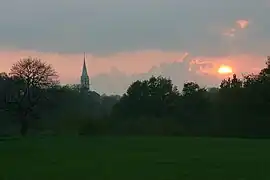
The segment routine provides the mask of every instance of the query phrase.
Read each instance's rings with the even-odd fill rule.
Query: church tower
[[[84,55],[84,59],[82,72],[81,79],[81,86],[82,90],[88,91],[89,89],[89,76],[88,76],[86,64],[85,59],[86,59],[85,56],[85,52]]]

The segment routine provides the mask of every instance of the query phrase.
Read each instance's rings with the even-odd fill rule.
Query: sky
[[[270,22],[267,15],[270,9],[270,0],[154,0],[50,0],[11,0],[1,2],[0,11],[0,71],[8,72],[12,64],[20,59],[30,57],[42,59],[53,66],[59,74],[61,83],[66,84],[79,83],[83,60],[83,53],[86,52],[86,61],[90,78],[91,89],[103,94],[123,94],[130,84],[138,79],[145,79],[153,75],[160,75],[170,78],[180,91],[185,81],[195,81],[205,87],[217,86],[224,76],[218,74],[217,70],[222,64],[230,66],[236,74],[257,72],[261,68],[263,68],[270,45]]]

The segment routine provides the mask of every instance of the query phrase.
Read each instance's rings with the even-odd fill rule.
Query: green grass
[[[219,139],[201,138],[157,137],[54,137],[47,137],[45,138],[30,138],[15,140],[0,141],[0,180],[81,180],[85,179],[102,180],[176,180],[251,180],[270,180],[270,140]]]

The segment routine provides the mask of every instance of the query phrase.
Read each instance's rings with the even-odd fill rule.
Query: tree
[[[13,124],[12,120],[14,120],[10,117],[12,117],[8,110],[7,105],[7,103],[6,103],[11,93],[10,84],[11,84],[11,80],[6,73],[0,73],[0,137],[1,135],[1,134],[5,134],[9,132],[10,129]]]
[[[270,75],[270,56],[268,56],[266,62],[265,61],[266,67],[264,68],[260,71],[259,76],[263,77],[267,77],[269,81]]]
[[[16,79],[20,82],[13,85],[16,87],[16,92],[17,96],[13,96],[9,103],[16,104],[16,111],[20,118],[21,129],[20,131],[22,135],[26,135],[29,127],[28,119],[30,114],[34,111],[35,107],[47,96],[45,94],[47,89],[56,85],[59,83],[58,76],[56,72],[51,65],[49,65],[39,59],[30,57],[28,58],[22,59],[13,65],[9,74],[11,78]]]
[[[134,117],[137,116],[157,116],[159,117],[170,114],[168,112],[175,108],[175,104],[176,100],[179,95],[179,93],[176,86],[173,85],[171,80],[160,76],[156,77],[152,76],[149,80],[140,81],[136,81],[130,85],[126,93],[120,100],[116,105],[114,109],[119,113]]]
[[[227,89],[231,87],[231,78],[226,79],[222,80],[221,85],[220,83],[220,88],[223,89],[227,88],[225,89]]]
[[[5,73],[0,73],[0,108],[1,110],[5,110],[5,106],[6,94],[8,90],[7,91],[7,87],[9,79],[8,75]]]
[[[101,98],[101,107],[104,114],[104,116],[109,116],[111,113],[113,106],[118,102],[121,97],[116,95],[106,96],[108,95],[103,95],[99,98]]]
[[[189,96],[200,90],[200,86],[196,83],[192,82],[187,82],[186,84],[185,82],[182,92],[183,96]]]
[[[234,88],[242,88],[242,81],[239,79],[238,79],[236,74],[233,74],[233,77],[231,81],[231,87]]]
[[[19,90],[20,84],[21,86],[22,81],[21,81],[17,78],[13,78],[9,76],[5,73],[1,73],[0,76],[0,96],[1,94],[0,101],[0,110],[3,111],[8,112],[10,111],[12,106],[9,105],[9,102],[18,97],[20,92]]]
[[[182,93],[180,100],[178,104],[178,109],[177,115],[181,121],[182,125],[186,128],[185,129],[195,134],[200,131],[201,127],[203,127],[203,124],[206,124],[206,117],[208,114],[209,107],[209,103],[210,103],[207,90],[205,88],[201,88],[197,83],[193,82],[187,82],[186,84],[185,82],[181,95]]]
[[[152,109],[148,109],[155,114],[155,116],[161,117],[162,116],[168,116],[175,110],[176,106],[176,101],[179,96],[179,92],[176,86],[172,83],[171,79],[159,76],[157,77],[152,76],[147,82],[147,85],[149,89],[149,93],[148,97],[149,101],[148,107]]]

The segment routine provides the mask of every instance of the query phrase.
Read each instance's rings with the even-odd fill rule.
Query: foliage
[[[47,89],[52,87],[58,83],[58,77],[56,72],[51,65],[48,65],[40,60],[31,58],[28,58],[20,60],[12,66],[9,76],[4,76],[7,81],[12,82],[3,86],[7,87],[5,93],[5,102],[7,109],[17,112],[21,126],[21,134],[24,135],[27,133],[29,125],[29,115],[33,114],[36,107],[43,99],[45,95]],[[16,108],[11,108],[10,103],[14,107]]]
[[[175,107],[175,104],[179,93],[176,86],[173,85],[171,80],[160,76],[158,77],[152,77],[148,80],[140,81],[136,81],[130,85],[131,86],[127,89],[127,93],[122,97],[120,101],[116,106],[115,111],[127,117],[139,117],[143,116],[150,117],[163,117],[172,112]]]
[[[114,96],[100,95],[94,91],[82,92],[79,85],[59,85],[56,71],[50,66],[38,59],[29,58],[21,60],[12,66],[10,74],[0,73],[0,134],[14,134],[18,127],[18,121],[21,128],[21,135],[27,132],[34,133],[69,134],[99,135],[103,134],[118,135],[177,135],[200,136],[223,136],[246,137],[270,137],[270,116],[269,112],[270,102],[270,58],[268,57],[265,67],[257,74],[244,75],[240,78],[235,74],[221,81],[220,86],[211,88],[200,87],[196,82],[185,82],[181,93],[168,77],[153,76],[146,80],[138,80],[132,83],[123,96]]]

